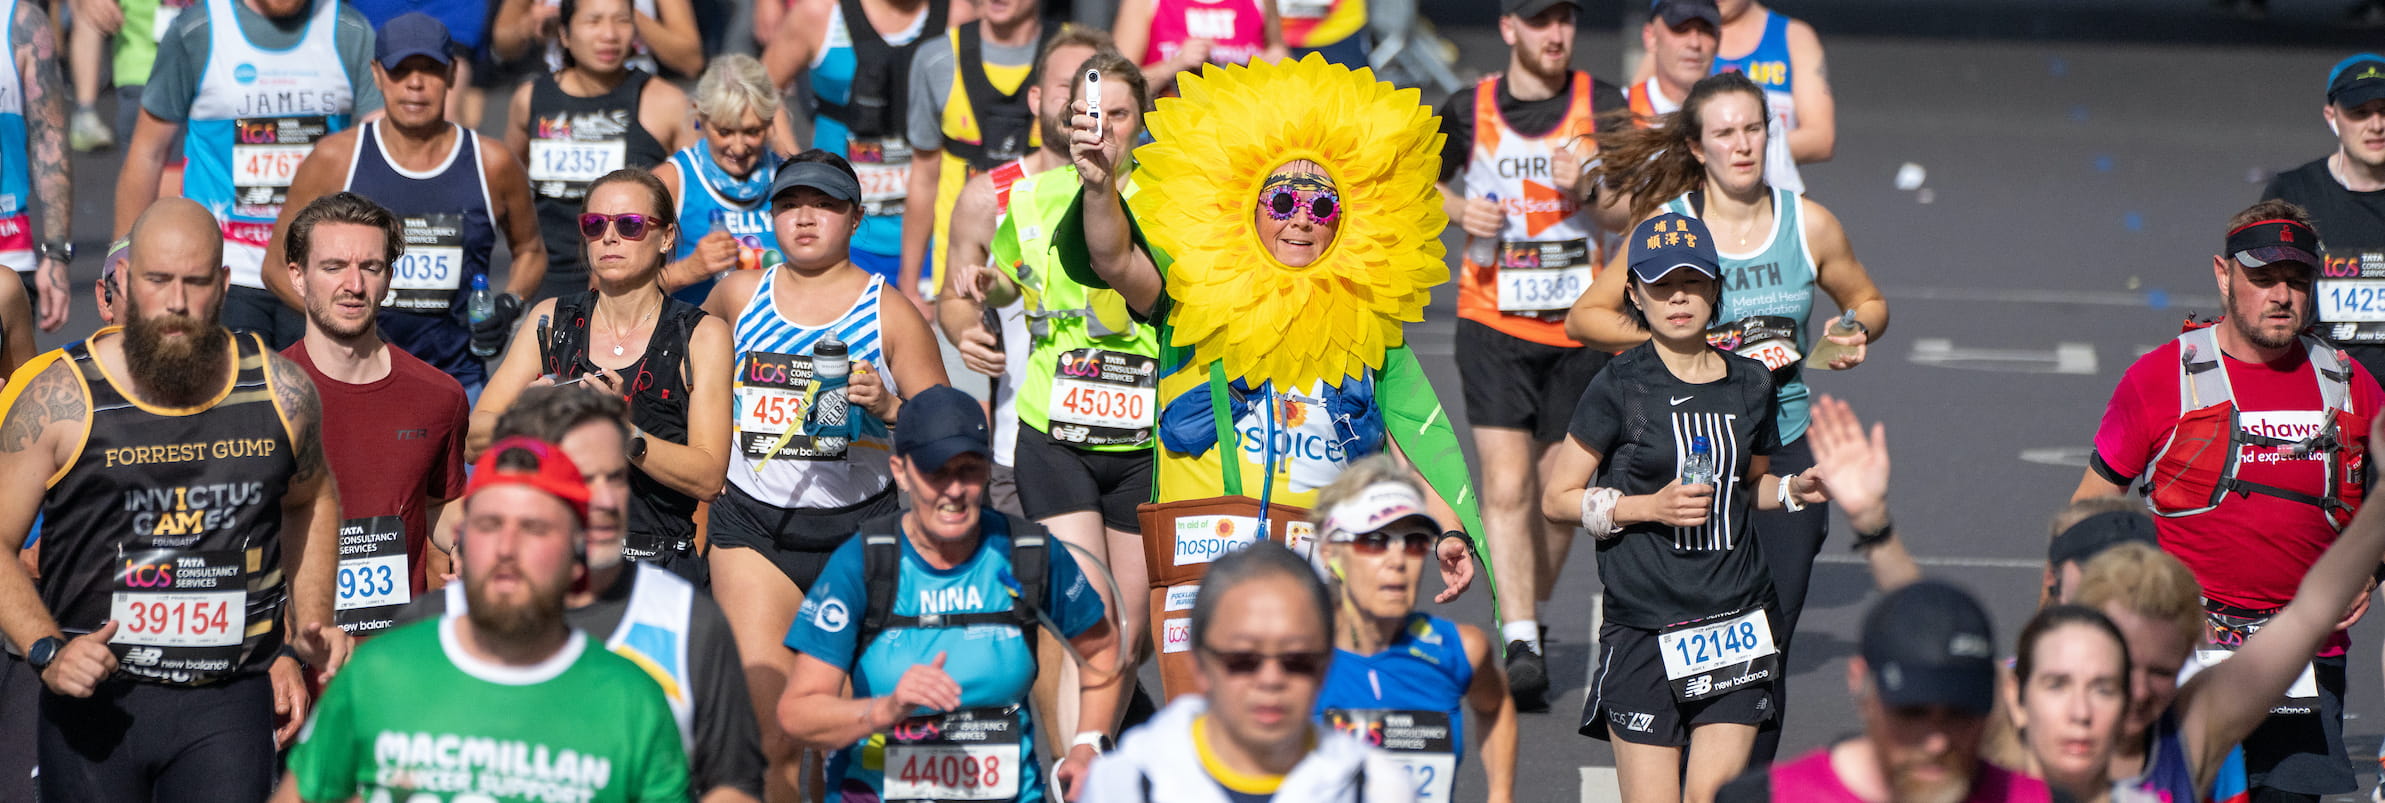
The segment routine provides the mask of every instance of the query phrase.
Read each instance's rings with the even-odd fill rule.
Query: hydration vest
[[[924,616],[894,614],[894,605],[901,587],[902,535],[899,512],[865,522],[860,530],[864,543],[864,578],[867,594],[854,654],[859,657],[886,628],[965,628],[976,625],[1008,625],[1017,627],[1031,655],[1036,650],[1041,606],[1049,582],[1048,531],[1034,522],[1012,521],[989,509],[981,511],[988,524],[1000,518],[1008,533],[984,526],[980,538],[1008,537],[1011,541],[1011,574],[1017,581],[1009,611],[938,614]]]
[[[2245,430],[2213,327],[2191,329],[2177,338],[2180,350],[2180,417],[2170,436],[2151,462],[2139,487],[2152,513],[2173,519],[2206,513],[2219,507],[2230,493],[2265,495],[2319,507],[2339,532],[2351,518],[2365,492],[2365,423],[2352,413],[2350,387],[2351,370],[2341,354],[2313,336],[2300,337],[2322,398],[2324,423],[2316,433],[2297,441]],[[2291,448],[2296,456],[2320,453],[2325,470],[2324,497],[2247,481],[2238,476],[2246,447]]]

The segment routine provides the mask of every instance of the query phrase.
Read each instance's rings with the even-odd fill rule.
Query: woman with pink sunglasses
[[[731,341],[727,325],[697,307],[665,296],[658,278],[681,233],[667,188],[647,170],[632,168],[611,172],[592,183],[576,222],[595,289],[540,301],[525,314],[503,362],[495,370],[473,412],[473,448],[482,448],[495,422],[529,386],[576,383],[627,400],[634,428],[629,452],[631,494],[624,509],[622,556],[673,571],[704,589],[710,581],[696,520],[699,504],[717,497],[725,480],[730,436]]]

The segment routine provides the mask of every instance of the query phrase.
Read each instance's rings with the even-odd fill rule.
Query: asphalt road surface
[[[1850,399],[1862,417],[1886,422],[1895,456],[1894,505],[1900,532],[1931,574],[1967,586],[1988,603],[2007,649],[2034,601],[2047,517],[2069,497],[2107,395],[2129,361],[2175,334],[2180,317],[2218,306],[2208,267],[2229,215],[2254,200],[2269,173],[2298,165],[2334,147],[2319,115],[2327,66],[2376,36],[2334,26],[2334,3],[2280,0],[2274,21],[2245,23],[2192,0],[1818,2],[1780,3],[1817,21],[1838,103],[1837,158],[1803,170],[1813,198],[1836,212],[1893,308],[1894,323],[1859,370],[1810,378],[1816,390]],[[1551,627],[1552,712],[1522,718],[1520,801],[1551,803],[1613,799],[1612,754],[1602,743],[1577,735],[1598,587],[1592,550],[1579,548],[1542,620]],[[1849,552],[1842,519],[1816,568],[1794,660],[1784,757],[1822,746],[1859,728],[1842,682],[1872,581]],[[116,156],[76,156],[76,317],[64,332],[40,338],[47,349],[96,326],[88,295],[110,227]],[[2379,616],[2356,628],[2346,728],[2355,764],[2373,784],[2385,699],[2378,668]],[[1489,24],[1490,4],[1433,0],[1425,9],[1461,47],[1463,76],[1503,66],[1505,51]],[[1451,348],[1453,311],[1447,287],[1411,336],[1453,414],[1463,407]],[[1578,65],[1613,76],[1621,57],[1614,1],[1586,14]],[[1489,626],[1489,595],[1479,589],[1436,613]],[[1908,162],[1927,171],[1921,191],[1898,191],[1893,177]],[[1462,771],[1456,799],[1480,799],[1479,772]]]

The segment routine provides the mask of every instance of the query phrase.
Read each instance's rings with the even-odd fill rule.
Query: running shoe
[[[111,127],[92,109],[84,108],[74,112],[70,125],[70,147],[77,152],[91,152],[112,148],[115,143]]]
[[[1545,658],[1537,648],[1520,639],[1507,643],[1505,669],[1511,693],[1519,712],[1545,712],[1550,708],[1545,698],[1549,685]]]

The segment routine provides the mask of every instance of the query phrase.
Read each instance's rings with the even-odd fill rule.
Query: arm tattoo
[[[49,424],[58,421],[79,422],[87,416],[83,397],[69,367],[60,363],[54,363],[30,380],[31,383],[8,410],[4,420],[0,420],[0,454],[21,452],[37,443]]]
[[[321,425],[323,414],[319,393],[303,370],[294,362],[277,354],[269,354],[272,366],[273,388],[278,402],[294,430],[291,434],[296,465],[291,481],[295,483],[309,481],[327,472],[327,464],[322,445]]]
[[[60,68],[56,34],[37,3],[18,3],[9,35],[15,44],[13,55],[21,69],[30,63],[31,71],[24,76],[23,96],[35,206],[39,207],[43,242],[63,242],[69,239],[71,208],[71,170],[66,145],[68,95]]]

